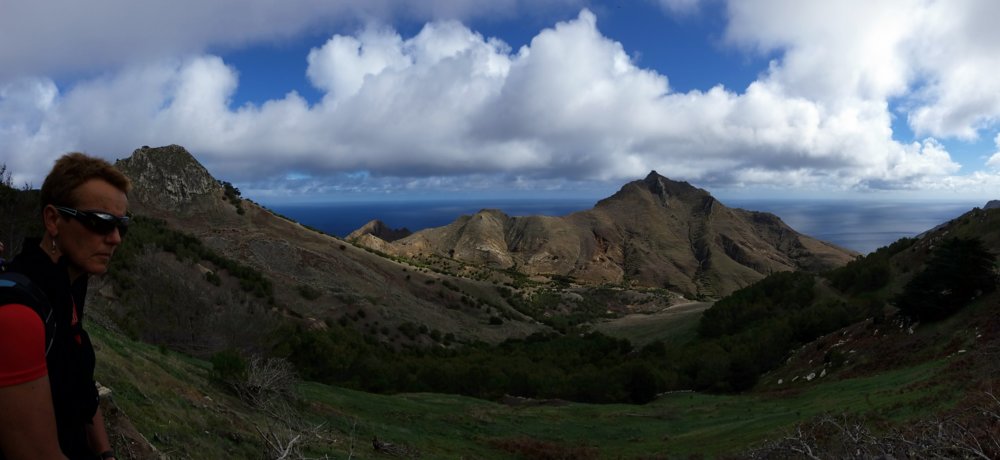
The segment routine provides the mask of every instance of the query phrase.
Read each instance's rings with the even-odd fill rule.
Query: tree
[[[11,170],[4,163],[0,163],[0,242],[4,242],[5,250],[1,255],[13,256],[20,252],[22,240],[27,236],[41,233],[41,222],[39,218],[38,194],[37,190],[32,190],[29,183],[20,188],[14,186]]]
[[[924,321],[940,320],[951,315],[980,295],[995,289],[997,277],[994,268],[994,255],[987,250],[979,239],[950,238],[946,240],[935,249],[923,271],[914,276],[895,299],[895,303],[903,314]]]

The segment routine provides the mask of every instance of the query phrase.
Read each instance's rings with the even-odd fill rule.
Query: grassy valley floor
[[[376,458],[393,455],[429,458],[655,458],[731,455],[780,436],[796,424],[824,414],[854,413],[890,423],[916,419],[952,405],[964,390],[935,377],[948,363],[946,358],[866,377],[838,380],[828,377],[769,392],[743,395],[711,395],[686,392],[669,393],[646,405],[596,405],[551,401],[520,401],[511,405],[458,396],[435,394],[377,395],[314,383],[299,384],[296,401],[254,409],[248,406],[211,379],[211,364],[130,340],[95,327],[94,335],[99,357],[98,379],[113,390],[110,411],[123,414],[112,428],[119,452],[140,452],[135,434],[131,434],[121,425],[129,420],[159,452],[174,458],[257,458],[274,454],[274,447],[291,444],[309,457]]]

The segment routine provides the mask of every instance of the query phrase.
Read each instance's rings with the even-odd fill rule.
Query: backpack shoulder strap
[[[47,356],[55,336],[56,323],[51,306],[45,294],[24,275],[11,272],[0,272],[0,306],[11,304],[20,304],[25,305],[33,309],[43,322],[45,329],[45,351]]]

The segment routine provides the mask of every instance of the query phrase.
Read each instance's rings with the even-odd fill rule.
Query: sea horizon
[[[721,200],[727,207],[774,213],[797,232],[865,254],[903,238],[916,236],[984,204],[967,200],[943,201],[897,201],[814,199],[775,199],[754,198]],[[412,232],[447,225],[463,215],[472,215],[482,209],[498,209],[511,216],[527,216],[532,215],[563,216],[576,212],[592,209],[598,200],[593,198],[571,198],[539,199],[525,198],[479,200],[463,199],[445,199],[336,202],[297,204],[278,203],[265,206],[300,223],[342,238],[370,221],[377,219],[394,229],[406,228]]]

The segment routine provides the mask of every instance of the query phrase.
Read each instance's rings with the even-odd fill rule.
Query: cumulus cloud
[[[760,51],[780,51],[784,53],[780,62],[775,62],[767,77],[783,87],[787,92],[827,104],[852,103],[857,99],[887,103],[891,98],[901,98],[911,128],[919,135],[975,139],[980,129],[1000,121],[1000,81],[994,77],[1000,67],[1000,30],[995,27],[992,19],[1000,15],[1000,4],[989,0],[973,0],[962,2],[911,0],[891,0],[875,3],[858,0],[819,3],[778,0],[763,0],[752,2],[729,1],[730,20],[726,34],[728,42]]]
[[[495,38],[485,37],[453,19],[428,22],[417,35],[405,38],[392,28],[373,23],[356,34],[335,34],[308,54],[305,75],[325,96],[313,105],[294,92],[259,105],[231,106],[240,74],[220,57],[196,52],[187,56],[146,60],[60,90],[51,79],[20,77],[0,86],[0,152],[13,152],[12,170],[39,179],[59,151],[85,149],[110,156],[124,156],[137,146],[179,143],[191,149],[219,177],[258,184],[254,187],[312,194],[342,187],[404,190],[409,186],[456,187],[457,182],[483,187],[548,187],[566,181],[631,181],[653,169],[669,176],[698,182],[701,186],[759,186],[760,185],[853,189],[959,189],[1000,182],[988,172],[956,177],[961,167],[935,137],[974,135],[994,122],[1000,109],[992,108],[990,97],[1000,92],[993,90],[982,69],[990,64],[992,44],[980,44],[967,75],[943,66],[960,62],[957,38],[927,43],[964,30],[960,25],[933,25],[932,18],[971,22],[975,15],[943,16],[939,2],[829,2],[824,4],[767,0],[729,3],[726,40],[733,45],[768,53],[781,52],[759,79],[740,92],[721,87],[682,93],[671,90],[668,76],[637,66],[621,44],[601,34],[596,16],[586,9],[577,17],[541,31],[524,48],[516,49]],[[925,139],[907,144],[894,139],[889,100],[902,101],[912,128]],[[453,15],[473,14],[462,7],[466,2],[432,2]],[[959,80],[994,93],[975,98],[971,89],[951,87]],[[663,1],[667,8],[697,8],[697,1]],[[497,2],[503,11],[517,8],[517,1]],[[1000,166],[1000,152],[989,160],[989,166]],[[922,53],[933,53],[933,60],[921,60]]]

